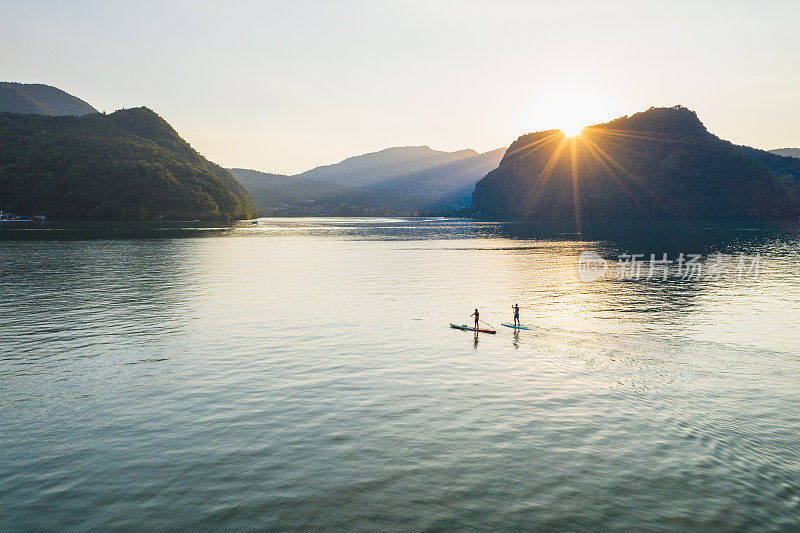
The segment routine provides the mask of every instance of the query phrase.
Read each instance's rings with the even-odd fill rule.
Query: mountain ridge
[[[401,194],[393,191],[373,190],[351,187],[300,177],[266,173],[249,169],[231,168],[230,173],[245,186],[253,198],[260,213],[266,216],[412,216],[422,214],[446,214],[434,209],[424,209],[425,199],[415,194]]]
[[[338,163],[316,167],[297,176],[351,187],[373,193],[369,201],[384,208],[425,212],[451,212],[469,205],[472,188],[476,182],[499,163],[506,148],[501,148],[481,153],[471,149],[466,149],[449,152],[431,149],[427,144],[417,146],[393,147],[348,158]],[[391,198],[393,194],[399,199],[393,204]]]
[[[53,116],[62,116],[71,115],[80,116],[93,113],[99,113],[96,109],[83,100],[55,87],[44,84],[27,84],[16,82],[0,82],[0,112],[5,112],[25,114],[37,114]]]
[[[471,213],[480,218],[537,220],[572,219],[579,223],[581,219],[782,219],[796,217],[800,208],[800,161],[748,147],[737,146],[708,132],[694,112],[682,106],[655,108],[584,129],[580,137],[568,138],[557,129],[523,135],[510,146],[498,167],[477,183],[472,196]]]
[[[165,220],[250,218],[256,215],[256,208],[248,192],[229,172],[204,158],[182,139],[172,127],[152,110],[142,107],[121,110],[107,115],[96,113],[79,116],[53,116],[30,114],[0,113],[0,143],[4,148],[0,153],[0,210],[22,213],[46,212],[48,218],[67,220]]]
[[[417,146],[391,147],[374,152],[349,157],[337,163],[317,167],[296,175],[307,178],[349,186],[362,187],[371,185],[377,182],[425,171],[447,163],[483,155],[471,149],[467,149],[450,152],[432,149],[426,145]]]
[[[783,156],[788,157],[800,158],[800,148],[781,148],[769,150],[769,152],[774,154]]]

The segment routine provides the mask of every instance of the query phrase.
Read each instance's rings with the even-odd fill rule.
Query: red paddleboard
[[[450,323],[451,328],[467,331],[474,331],[484,333],[492,334],[496,334],[496,330],[485,329],[479,328],[469,327],[465,325],[457,325]]]

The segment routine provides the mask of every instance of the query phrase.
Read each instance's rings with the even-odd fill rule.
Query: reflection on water
[[[798,231],[796,226],[706,228],[683,223],[648,226],[590,225],[579,235],[555,226],[480,223],[449,219],[273,219],[213,228],[190,225],[48,225],[48,230],[0,231],[0,451],[0,522],[4,529],[212,528],[473,529],[795,529],[800,515],[800,403],[797,317],[800,310]],[[761,272],[755,279],[578,280],[575,261],[587,249],[613,260],[621,253],[761,253]],[[475,306],[496,336],[449,329],[449,323],[468,323]],[[514,301],[531,331],[505,329]]]

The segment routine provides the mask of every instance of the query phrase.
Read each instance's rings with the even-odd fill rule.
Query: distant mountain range
[[[656,108],[587,128],[578,137],[568,138],[557,129],[524,135],[510,146],[498,167],[477,183],[472,198],[471,213],[482,218],[543,220],[558,219],[691,219],[697,220],[754,219],[796,219],[800,213],[800,160],[730,143],[709,133],[692,110],[678,106],[671,108]]]
[[[510,146],[481,154],[473,150],[439,151],[426,146],[397,147],[353,157],[290,177],[244,169],[224,170],[197,153],[160,117],[148,108],[125,109],[106,115],[76,97],[47,85],[1,82],[0,87],[0,210],[24,215],[46,213],[49,218],[79,220],[230,219],[255,217],[258,210],[267,215],[378,215],[451,214],[458,211],[489,219],[795,219],[800,213],[800,149],[786,148],[769,152],[732,144],[709,133],[694,112],[682,107],[656,108],[585,129],[581,135],[570,139],[557,129],[524,135]]]
[[[770,150],[770,154],[771,153],[783,156],[791,157],[800,158],[800,148],[782,148],[778,149]]]
[[[41,84],[25,84],[13,82],[0,82],[0,113],[5,112],[25,114],[34,114],[55,116],[68,115],[80,116],[99,112],[86,102],[55,87]]]
[[[232,174],[247,187],[262,212],[269,213],[292,212],[322,214],[331,213],[445,213],[467,206],[475,183],[490,170],[496,168],[506,148],[502,148],[481,154],[473,150],[450,152],[434,150],[427,146],[389,148],[381,151],[348,158],[339,163],[318,167],[294,176],[284,176],[240,169],[231,169]]]
[[[229,170],[234,177],[247,188],[261,214],[268,216],[354,216],[394,214],[396,210],[386,207],[388,202],[384,202],[378,197],[370,192],[350,187],[293,176],[265,173],[253,170],[233,168]]]

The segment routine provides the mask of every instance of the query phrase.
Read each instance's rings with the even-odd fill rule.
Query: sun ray
[[[598,145],[585,135],[583,138],[589,151],[595,156],[603,167],[614,177],[617,182],[632,199],[637,204],[641,206],[641,201],[637,195],[627,186],[622,178],[615,173],[611,167],[604,160],[604,159],[632,181],[638,190],[643,194],[655,198],[651,191],[641,182],[640,178],[625,168]]]
[[[642,151],[636,149],[632,147],[627,143],[617,145],[618,150],[631,154],[632,154],[638,158],[652,161],[655,165],[657,161],[652,152],[646,150]],[[595,142],[594,146],[610,163],[614,165],[627,176],[637,181],[638,181],[638,177],[631,173],[622,165],[612,157],[597,144]],[[586,137],[595,136],[596,133],[601,139],[605,134],[605,130],[600,128],[585,132],[587,133]],[[616,138],[609,136],[608,139],[616,139]]]
[[[558,146],[556,148],[551,155],[544,168],[540,175],[544,184],[548,179],[559,159],[564,149],[568,139],[566,136],[562,136]]]
[[[634,203],[641,204],[638,198],[625,183],[623,179],[611,168],[595,149],[595,145],[591,140],[584,136],[581,139],[587,151],[615,181],[623,190]]]
[[[566,165],[569,164],[572,189],[573,208],[577,230],[581,231],[582,219],[581,196],[581,169],[586,168],[585,172],[591,172],[591,161],[595,161],[629,200],[633,204],[641,206],[642,195],[649,196],[653,194],[642,182],[641,178],[626,168],[620,161],[627,159],[627,154],[631,153],[650,159],[654,159],[654,154],[641,152],[634,147],[628,146],[621,142],[623,138],[654,142],[659,142],[680,144],[684,141],[659,133],[627,131],[599,126],[574,127],[579,123],[573,120],[562,122],[562,129],[540,133],[542,137],[506,152],[506,155],[519,155],[524,156],[543,149],[547,150],[545,164],[535,176],[526,195],[516,201],[528,200],[528,204],[535,210],[539,202],[531,202],[532,198],[537,198],[551,178],[557,168],[566,170]],[[603,144],[620,151],[622,158],[618,161],[602,148]],[[589,167],[583,167],[588,161]],[[569,154],[564,153],[569,148]],[[605,142],[601,142],[605,136]]]
[[[528,151],[534,151],[542,148],[544,144],[560,136],[560,133],[556,132],[549,135],[538,140],[520,147],[516,149],[507,151],[505,155],[517,154],[518,152],[521,157],[523,154],[519,152]]]
[[[636,181],[638,181],[638,177],[637,177],[625,168],[593,141],[591,139],[588,135],[584,135],[583,137],[586,143],[599,153],[600,155],[622,172],[622,173]]]
[[[537,202],[530,203],[531,199],[537,197],[549,181],[557,168],[565,168],[569,164],[571,181],[573,209],[578,232],[582,230],[581,185],[582,157],[588,157],[587,161],[595,161],[619,188],[632,204],[641,205],[641,195],[651,195],[638,176],[629,170],[600,146],[603,136],[615,146],[620,143],[613,140],[625,138],[670,143],[681,143],[682,141],[663,135],[620,130],[600,126],[574,127],[564,124],[561,129],[542,133],[543,137],[508,151],[506,155],[525,155],[545,149],[549,152],[547,160],[535,177],[525,197],[535,210]],[[628,146],[618,146],[624,152],[639,153],[636,149]],[[653,154],[638,154],[649,157]],[[568,148],[570,153],[564,153]],[[583,149],[585,154],[580,154]]]
[[[547,162],[537,177],[536,180],[526,196],[527,200],[529,201],[537,195],[541,187],[546,184],[560,158],[565,146],[567,143],[567,137],[559,133],[560,139],[558,144],[551,154]]]
[[[590,126],[592,127],[586,128],[598,133],[636,139],[657,141],[662,142],[682,143],[684,141],[665,136],[663,137],[655,137],[641,134],[634,132],[622,130],[618,130],[596,126]]]
[[[570,145],[570,162],[572,179],[573,193],[573,206],[576,224],[576,230],[578,233],[582,232],[581,222],[580,201],[579,181],[578,172],[578,163],[576,145],[578,137],[573,136],[568,138]]]

